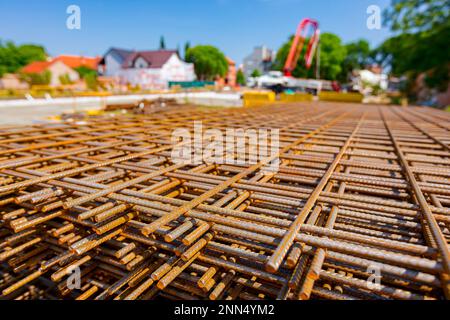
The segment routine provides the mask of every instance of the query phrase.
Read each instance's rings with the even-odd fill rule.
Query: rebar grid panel
[[[171,299],[288,300],[323,299],[343,300],[364,299],[449,299],[450,182],[450,114],[430,109],[315,103],[282,105],[243,109],[212,109],[187,106],[164,108],[147,115],[109,115],[92,117],[85,123],[68,123],[0,128],[0,299],[34,299],[123,300],[166,298]],[[193,135],[199,122],[205,130],[216,129],[224,133],[229,129],[279,129],[279,149],[273,156],[265,155],[250,163],[216,163],[205,158],[197,163],[173,163],[172,150],[180,143],[171,139],[175,130],[184,128]],[[268,173],[263,167],[276,158],[281,159],[278,170]],[[248,153],[255,152],[255,141],[245,140]],[[224,154],[236,159],[235,150],[224,149]]]

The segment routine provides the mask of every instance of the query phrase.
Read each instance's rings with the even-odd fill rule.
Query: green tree
[[[320,79],[337,80],[343,69],[342,66],[347,54],[347,49],[342,43],[341,39],[336,35],[331,33],[322,33],[320,41]],[[293,36],[280,48],[277,54],[274,65],[274,69],[282,71],[288,56],[291,46],[292,46]],[[305,66],[304,59],[300,58],[296,67],[293,72],[293,77],[306,78],[314,78],[315,76],[314,66],[316,65],[316,57],[314,57],[312,66],[308,71]],[[303,58],[307,47],[305,44],[301,57]],[[310,40],[306,39],[305,43]]]
[[[410,81],[407,88],[411,88],[417,77],[421,74],[426,74],[425,81],[428,87],[443,91],[448,89],[450,68],[450,50],[448,44],[450,37],[450,12],[448,0],[392,0],[391,6],[384,12],[386,24],[397,34],[383,43],[377,50],[377,59],[386,66],[390,66],[394,75],[406,75]]]
[[[98,77],[97,71],[92,69],[85,66],[80,66],[82,67],[75,68],[75,69],[78,73],[81,79],[85,81],[87,89],[94,90],[94,91],[98,89],[98,82],[97,75]]]
[[[189,41],[187,41],[184,46],[184,57],[186,60],[186,55],[188,51],[191,47],[191,45]]]
[[[212,81],[216,79],[216,77],[224,77],[228,70],[228,63],[224,54],[217,48],[213,46],[207,45],[200,45],[192,48],[189,48],[186,54],[186,61],[189,62],[194,63],[195,72],[198,78],[203,81]]]
[[[96,91],[98,88],[98,82],[97,77],[95,74],[89,73],[91,74],[87,74],[84,79],[87,87],[88,89]]]
[[[25,44],[25,45],[16,46],[13,42],[7,41],[9,42],[4,43],[0,41],[0,78],[5,73],[14,73],[18,72],[21,68],[32,62],[37,61],[44,61],[47,55],[46,54],[45,49],[41,46]]]
[[[50,84],[52,75],[50,71],[49,72],[48,70],[41,73],[38,73],[24,74],[20,77],[30,85],[48,85]]]
[[[87,75],[93,75],[97,76],[97,71],[93,69],[89,68],[85,66],[81,66],[77,68],[75,68],[75,72],[76,70],[80,77],[80,78],[84,79]]]
[[[256,77],[260,77],[262,75],[260,71],[261,70],[256,69],[251,73],[251,77],[256,78]]]
[[[392,31],[401,31],[405,33],[430,32],[431,31],[437,32],[445,26],[449,24],[450,5],[448,0],[391,0],[391,6],[385,10],[384,14],[385,20],[385,24],[390,27]]]
[[[342,71],[342,64],[346,57],[347,53],[346,47],[343,45],[341,40],[338,36],[331,33],[325,33],[321,36],[320,45],[320,78],[330,80],[337,80],[338,76]],[[313,67],[315,64],[313,61]]]
[[[244,86],[246,85],[246,81],[245,76],[242,70],[240,68],[237,72],[236,79],[237,84],[242,85],[240,86]]]
[[[64,74],[64,75],[59,76],[60,83],[63,85],[68,85],[73,83],[68,74]]]
[[[160,50],[164,50],[166,49],[166,45],[164,36],[161,36],[160,39],[160,44],[159,48]]]
[[[352,71],[358,69],[362,69],[372,62],[372,51],[369,44],[367,40],[360,40],[345,45],[347,53],[346,57],[342,64],[342,70],[338,78],[340,81],[344,82],[348,81]]]

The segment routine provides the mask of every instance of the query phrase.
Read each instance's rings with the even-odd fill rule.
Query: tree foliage
[[[217,48],[213,46],[207,45],[200,45],[188,49],[186,53],[186,61],[189,62],[194,63],[195,68],[195,72],[198,78],[203,81],[212,81],[219,77],[224,77],[228,70],[228,63],[224,54]]]
[[[236,76],[236,80],[237,84],[242,85],[240,86],[244,86],[246,85],[246,81],[245,76],[242,70],[240,68],[237,72]]]
[[[426,75],[425,81],[428,86],[443,91],[447,89],[449,81],[450,49],[448,42],[450,38],[450,4],[448,0],[392,0],[392,6],[385,11],[386,25],[393,30],[401,33],[385,41],[377,50],[377,59],[383,64],[391,67],[393,75],[407,75],[412,83],[421,73]]]
[[[260,71],[261,70],[256,69],[251,73],[251,77],[255,77],[253,78],[260,77],[262,75]]]
[[[84,79],[86,76],[91,75],[97,76],[97,71],[88,67],[84,66],[80,66],[80,67],[73,69],[79,74],[80,78]]]
[[[340,81],[344,82],[348,81],[353,70],[360,70],[365,68],[369,64],[373,61],[373,51],[371,50],[369,42],[366,40],[363,39],[356,41],[345,45],[346,50],[347,54],[342,64],[342,70],[338,78]]]
[[[99,84],[98,82],[97,71],[92,69],[85,66],[80,66],[82,67],[75,68],[75,69],[78,73],[81,79],[85,80],[86,86],[87,88],[94,91],[98,89]]]
[[[341,39],[337,35],[330,33],[325,33],[321,36],[320,45],[320,78],[330,80],[337,80],[343,69],[342,66],[347,54],[347,49],[342,43]]]
[[[85,75],[84,79],[86,84],[86,87],[91,90],[95,90],[94,91],[98,90],[98,86],[99,86],[98,80],[96,74],[88,73],[90,74]]]
[[[52,75],[50,71],[49,72],[48,70],[41,73],[22,74],[22,79],[28,83],[30,85],[48,85],[50,84]]]
[[[46,58],[46,54],[45,50],[42,46],[32,45],[27,44],[18,46],[13,43],[9,41],[5,43],[0,41],[0,77],[7,73],[14,73],[18,71],[23,67],[32,62],[37,61],[44,61]]]
[[[64,75],[59,76],[59,80],[62,85],[69,85],[73,83],[73,81],[71,80],[69,75],[68,74],[64,74]]]
[[[186,54],[191,47],[191,45],[189,41],[187,41],[184,46],[184,57],[186,60]]]
[[[160,43],[159,48],[160,50],[164,50],[166,49],[166,45],[164,36],[161,36],[160,39]]]
[[[394,31],[401,31],[405,33],[412,33],[435,30],[449,23],[450,5],[448,0],[392,0],[391,5],[384,13],[386,24],[388,26]]]
[[[347,51],[346,47],[342,43],[341,39],[337,35],[330,33],[325,33],[321,35],[320,46],[320,79],[337,80],[343,69],[342,65],[346,57]],[[286,61],[293,41],[294,36],[291,36],[288,42],[283,45],[278,52],[275,60],[274,67],[277,70],[283,70]],[[304,61],[304,59],[300,58],[297,65],[292,73],[294,77],[303,78],[315,78],[315,72],[314,67],[316,64],[316,57],[314,57],[312,67],[307,71]],[[305,45],[301,57],[304,57],[307,45]],[[309,41],[308,38],[305,43]]]

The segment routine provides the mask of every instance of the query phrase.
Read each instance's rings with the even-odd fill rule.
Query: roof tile
[[[157,51],[137,51],[127,57],[122,66],[125,68],[131,68],[134,62],[138,57],[142,57],[149,65],[150,68],[160,68],[169,60],[172,55],[178,52],[174,50],[159,50]]]

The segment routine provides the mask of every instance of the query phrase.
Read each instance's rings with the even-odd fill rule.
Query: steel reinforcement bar
[[[0,299],[145,300],[159,298],[171,299],[288,300],[327,299],[337,300],[374,299],[438,300],[450,298],[450,115],[432,109],[331,103],[299,103],[240,109],[201,108],[193,106],[164,107],[144,115],[115,113],[91,117],[82,123],[72,122],[0,128]],[[189,158],[180,162],[175,151],[181,148]]]

